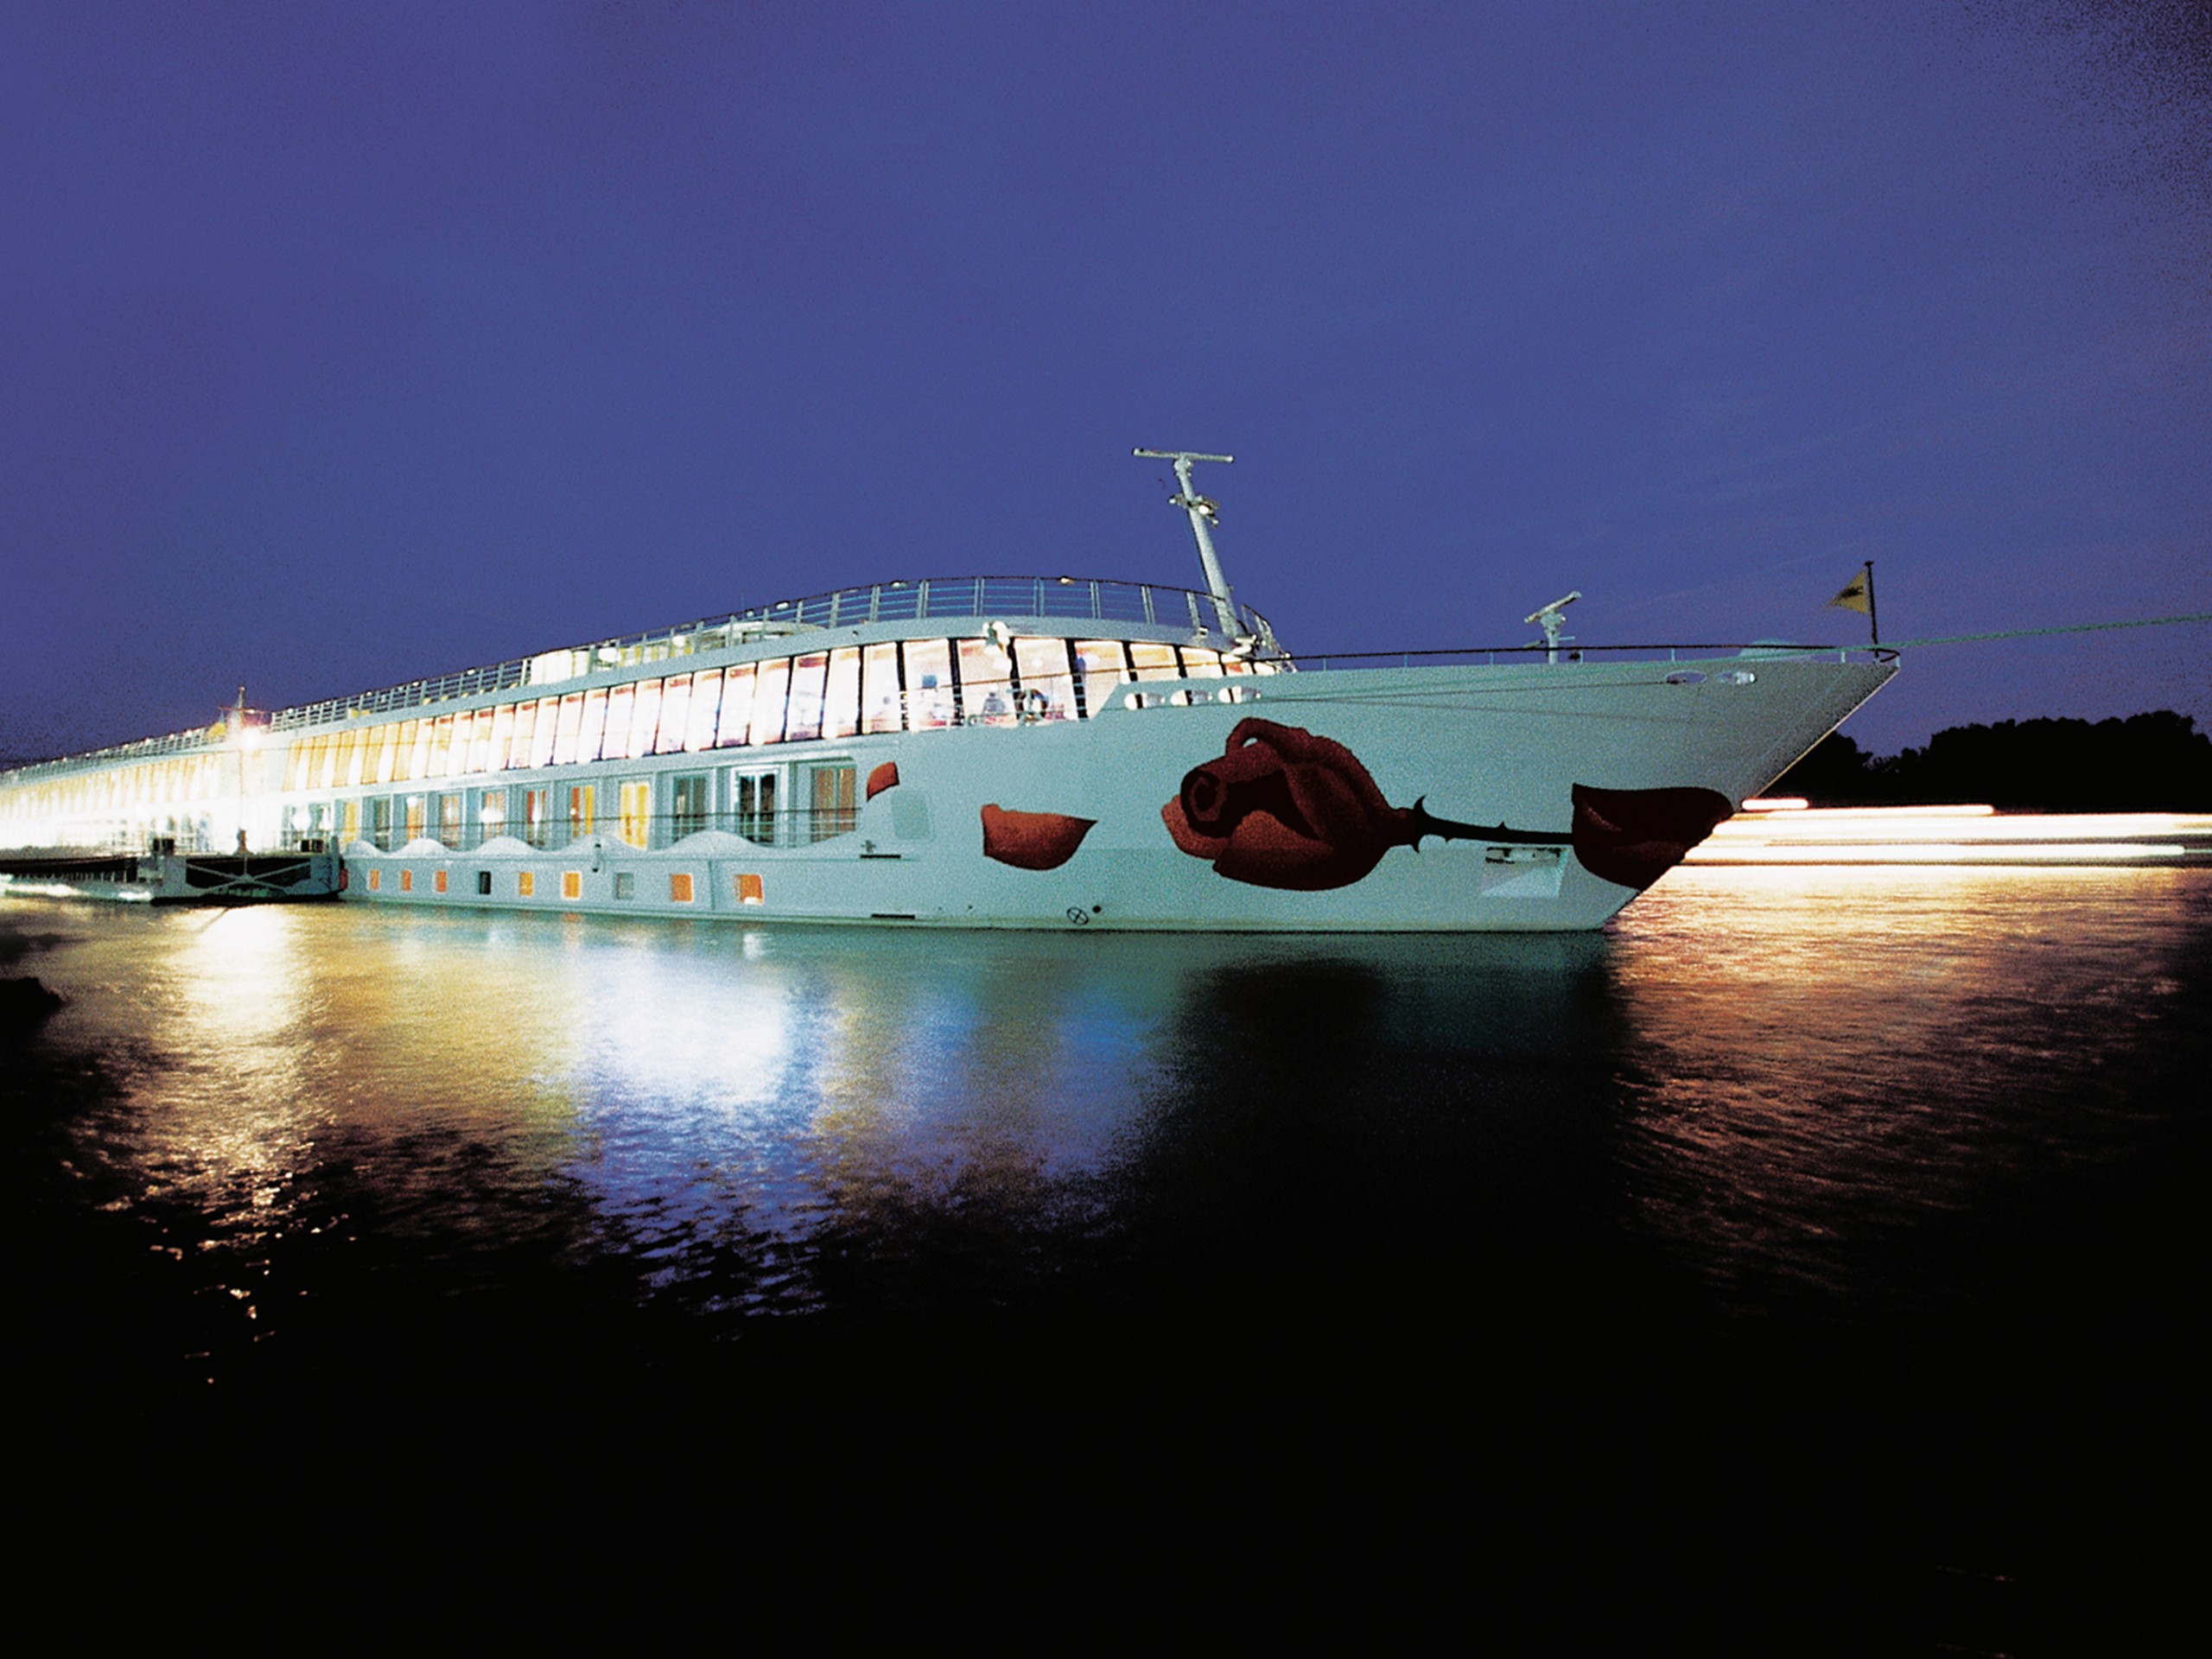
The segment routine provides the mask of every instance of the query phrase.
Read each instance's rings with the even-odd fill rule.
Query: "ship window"
[[[585,692],[578,733],[576,758],[577,762],[588,762],[602,757],[606,735],[607,694],[605,688],[597,688]]]
[[[500,765],[510,769],[523,769],[531,765],[537,703],[533,701],[522,702],[513,706],[510,739],[505,757]]]
[[[809,840],[819,842],[851,832],[856,826],[856,768],[850,762],[811,767],[811,812],[810,817]]]
[[[686,674],[670,677],[664,681],[657,741],[653,746],[653,753],[680,753],[688,730],[692,676]]]
[[[426,723],[428,728],[427,758],[417,774],[426,779],[447,775],[454,728],[454,715],[448,715]]]
[[[620,786],[620,837],[632,846],[643,848],[650,844],[650,806],[651,785],[647,781],[624,781]]]
[[[524,827],[525,841],[533,847],[544,847],[548,842],[550,825],[548,804],[549,791],[543,787],[526,790],[524,793]]]
[[[427,801],[424,796],[414,795],[404,798],[404,826],[405,838],[409,841],[419,839],[425,836],[427,826]]]
[[[525,870],[518,873],[518,896],[524,898],[534,897],[535,885],[535,872]]]
[[[1077,670],[1075,686],[1079,713],[1088,715],[1104,708],[1115,688],[1130,679],[1122,642],[1116,640],[1077,640],[1074,646]]]
[[[480,870],[476,873],[476,892],[480,896],[489,896],[493,890],[492,873],[488,870]]]
[[[868,645],[862,650],[864,673],[861,696],[864,729],[870,734],[898,732],[902,727],[897,645],[893,642]]]
[[[1181,648],[1186,672],[1194,675],[1214,676],[1222,672],[1219,652],[1205,648],[1185,646]]]
[[[467,764],[459,770],[472,774],[483,772],[491,769],[490,761],[493,728],[496,718],[496,709],[487,707],[477,709],[468,728],[469,734],[467,748]]]
[[[606,732],[602,746],[602,753],[617,757],[626,756],[634,710],[635,685],[626,683],[610,689]]]
[[[959,672],[957,705],[965,721],[996,723],[1010,721],[1013,716],[1012,658],[992,639],[963,639],[957,642]]]
[[[595,827],[594,791],[591,785],[571,786],[569,791],[568,820],[570,840],[591,834]]]
[[[709,779],[702,773],[677,776],[671,780],[671,832],[679,838],[707,829],[710,808]]]
[[[775,845],[777,777],[773,772],[740,774],[734,780],[733,797],[737,834],[763,845]]]
[[[639,682],[636,690],[636,703],[626,753],[626,758],[641,758],[652,753],[658,725],[662,699],[662,682],[658,679]]]
[[[531,756],[529,765],[533,767],[543,767],[553,764],[556,748],[562,699],[550,696],[539,699],[537,704]]]
[[[381,785],[394,781],[397,766],[397,753],[401,722],[387,722],[374,731],[377,741],[375,757],[371,766],[365,770],[364,782],[372,785]]]
[[[581,898],[581,872],[571,870],[562,873],[562,896],[567,899],[576,899]]]
[[[485,771],[499,771],[507,767],[512,746],[517,706],[512,703],[504,703],[498,706],[493,715],[491,735],[479,769]]]
[[[760,905],[764,903],[764,886],[762,877],[757,874],[738,874],[734,880],[737,901],[741,905]]]
[[[445,894],[448,889],[448,873],[442,869],[434,874],[433,882],[434,889],[439,894]]]
[[[486,838],[503,833],[507,803],[506,792],[503,788],[483,791],[479,798],[478,820]]]
[[[580,692],[563,695],[559,702],[556,733],[551,758],[552,764],[563,766],[573,763],[576,760],[577,737],[581,722],[583,698]]]
[[[734,747],[747,742],[756,671],[753,664],[730,668],[727,672],[722,706],[717,726],[717,747]]]
[[[454,728],[454,771],[461,774],[489,770],[485,764],[491,757],[491,709],[481,708],[472,715],[462,715]]]
[[[819,738],[822,734],[824,683],[828,660],[827,652],[813,652],[798,658],[793,662],[788,698],[788,715],[785,731],[785,741],[807,741]]]
[[[372,868],[369,873],[369,887],[372,891],[380,891],[382,870]]]
[[[393,818],[391,798],[379,796],[370,802],[371,840],[378,850],[388,851],[391,850]]]
[[[348,844],[359,838],[361,822],[361,802],[357,798],[344,802],[342,836]]]
[[[400,874],[400,887],[403,892],[410,892],[413,887],[413,871],[404,868]]]
[[[953,717],[950,642],[944,640],[911,640],[904,644],[906,705],[908,727],[915,730],[947,725]]]
[[[1182,675],[1173,645],[1151,642],[1129,642],[1128,649],[1134,666],[1134,678],[1141,681],[1179,678]]]
[[[785,696],[790,673],[789,658],[777,658],[757,664],[754,695],[748,741],[755,746],[776,742],[782,739],[785,713]]]
[[[398,722],[391,752],[391,763],[386,781],[397,782],[410,780],[414,777],[420,724],[419,720],[410,719]]]
[[[670,875],[670,898],[672,902],[688,904],[694,903],[694,878],[690,872],[672,872]]]
[[[694,676],[688,723],[682,747],[687,752],[697,752],[714,747],[719,705],[724,676],[721,670],[699,671]]]
[[[449,846],[457,846],[461,842],[463,829],[464,798],[460,792],[450,792],[439,798],[439,839]]]
[[[860,682],[861,652],[857,647],[844,647],[830,652],[826,684],[822,734],[831,739],[854,735],[860,729]]]
[[[633,872],[623,871],[615,873],[613,879],[613,897],[620,901],[633,899],[635,895],[635,875]]]
[[[1058,638],[1024,638],[1014,641],[1014,657],[1020,683],[1020,711],[1024,719],[1065,719],[1074,715],[1074,702],[1067,641]]]

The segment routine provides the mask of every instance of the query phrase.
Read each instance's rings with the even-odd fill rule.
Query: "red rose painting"
[[[1356,754],[1338,741],[1265,720],[1246,717],[1231,730],[1222,756],[1187,772],[1177,798],[1163,807],[1161,816],[1178,848],[1189,855],[1211,861],[1218,874],[1253,885],[1288,890],[1319,891],[1348,886],[1367,875],[1391,847],[1415,844],[1421,836],[1465,829],[1432,818],[1420,808],[1392,808]]]
[[[985,856],[1015,868],[1039,871],[1058,868],[1072,857],[1096,821],[1058,813],[1011,810],[993,804],[980,809]]]
[[[1713,790],[1694,787],[1611,790],[1577,785],[1573,788],[1574,851],[1579,861],[1593,874],[1640,892],[1652,885],[1734,810],[1727,798]]]
[[[1230,880],[1282,890],[1324,892],[1364,879],[1394,846],[1416,847],[1424,837],[1571,846],[1592,874],[1642,891],[1676,862],[1733,810],[1726,796],[1694,786],[1618,791],[1573,785],[1572,832],[1537,831],[1468,824],[1434,817],[1419,799],[1410,807],[1392,807],[1356,754],[1337,741],[1261,719],[1246,718],[1232,728],[1221,757],[1193,768],[1160,815],[1176,845]]]

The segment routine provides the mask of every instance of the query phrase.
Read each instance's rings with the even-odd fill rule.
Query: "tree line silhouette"
[[[2196,732],[2194,717],[2164,709],[2101,721],[2044,718],[1961,726],[1936,732],[1924,748],[1906,747],[1896,756],[1876,757],[1839,732],[1824,739],[1768,790],[1769,796],[1802,797],[1816,806],[1984,804],[2002,809],[2057,811],[2139,810],[2212,810],[2212,735]]]

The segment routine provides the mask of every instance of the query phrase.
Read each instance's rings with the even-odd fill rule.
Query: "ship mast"
[[[1222,632],[1232,641],[1238,638],[1234,600],[1212,542],[1209,529],[1218,521],[1217,504],[1194,491],[1191,470],[1196,461],[1231,464],[1234,456],[1190,452],[1167,452],[1140,448],[1132,450],[1135,456],[1171,460],[1180,486],[1179,493],[1169,499],[1169,505],[1185,510],[1198,548],[1201,565]]]

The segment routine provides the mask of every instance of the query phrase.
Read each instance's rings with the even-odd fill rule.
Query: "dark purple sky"
[[[1231,581],[1300,650],[1519,643],[1523,613],[1573,587],[1584,640],[1863,639],[1863,620],[1823,603],[1869,556],[1891,639],[2212,610],[2212,27],[2201,3],[1835,4],[1329,6],[108,5],[10,0],[0,29],[0,754],[43,754],[203,723],[243,679],[257,705],[292,703],[849,583],[931,574],[1065,572],[1196,583],[1186,535],[1134,443],[1236,452],[1210,475]],[[2179,708],[2212,727],[2212,630],[2202,626],[1928,650],[1847,730],[1881,752],[1963,721]]]

